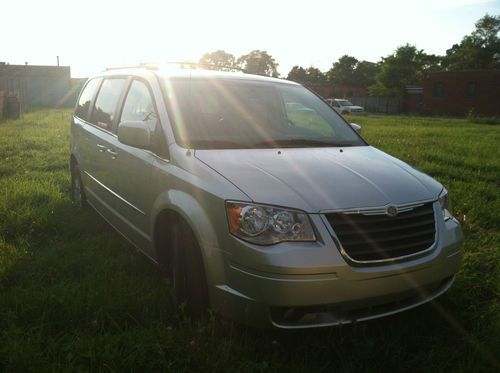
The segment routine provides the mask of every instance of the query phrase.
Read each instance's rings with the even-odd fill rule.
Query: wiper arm
[[[243,143],[227,140],[197,140],[187,141],[182,144],[184,147],[188,147],[194,149],[238,149],[261,148],[281,148],[286,147],[290,148],[297,147],[349,147],[354,145],[350,143],[332,142],[320,140],[308,139],[277,139],[275,140],[269,140],[253,143]]]
[[[267,147],[292,147],[299,146],[322,147],[348,147],[354,145],[350,143],[330,142],[321,140],[307,139],[278,139],[276,140],[268,140],[261,142],[253,144],[254,147],[266,146]]]
[[[235,149],[250,148],[251,146],[237,142],[225,140],[194,140],[192,141],[187,141],[183,143],[183,146],[188,147],[194,149]]]

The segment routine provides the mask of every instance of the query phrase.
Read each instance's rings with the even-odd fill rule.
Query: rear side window
[[[76,116],[86,121],[88,116],[90,106],[96,90],[98,86],[101,79],[99,78],[94,78],[87,83],[80,96],[77,106],[75,110],[75,116]]]
[[[102,84],[100,89],[92,112],[91,119],[92,123],[107,130],[111,130],[114,119],[115,119],[117,106],[119,100],[126,82],[126,78],[112,78],[110,79],[105,79]]]

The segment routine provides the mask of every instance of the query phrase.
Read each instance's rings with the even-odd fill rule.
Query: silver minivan
[[[183,304],[195,316],[208,309],[243,323],[257,327],[302,328],[335,325],[381,317],[409,309],[434,299],[449,289],[461,263],[463,238],[460,224],[448,211],[448,192],[440,183],[405,163],[369,145],[360,135],[360,127],[350,124],[322,99],[301,85],[289,81],[245,74],[187,69],[166,69],[131,68],[104,72],[89,79],[80,94],[71,123],[71,155],[72,197],[77,206],[90,205],[111,225],[164,271],[171,279],[173,298],[177,305]]]

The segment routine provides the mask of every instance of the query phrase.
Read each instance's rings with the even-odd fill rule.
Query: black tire
[[[176,310],[181,310],[184,306],[191,317],[196,318],[200,318],[205,315],[208,305],[208,292],[203,261],[200,249],[195,236],[186,223],[178,222],[171,227],[171,236],[172,264],[171,277],[173,301]]]
[[[81,209],[87,206],[86,196],[85,195],[83,185],[81,178],[80,171],[77,165],[73,163],[71,170],[71,199],[73,204],[77,209]]]

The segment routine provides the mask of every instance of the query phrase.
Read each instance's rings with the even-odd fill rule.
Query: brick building
[[[366,87],[337,85],[326,83],[307,84],[305,85],[323,97],[349,98],[354,104],[363,106],[367,111],[392,114],[407,113],[411,114],[416,113],[427,115],[453,115],[460,116],[467,115],[472,109],[476,116],[500,116],[500,70],[467,70],[465,71],[445,71],[428,73],[420,86],[406,86],[404,93],[401,97],[385,97],[369,96]]]
[[[500,115],[500,70],[470,70],[466,71],[459,71],[437,72],[429,73],[424,80],[422,85],[423,89],[421,100],[421,112],[424,114],[439,115],[465,115],[472,109],[475,114],[485,116],[496,116]]]

